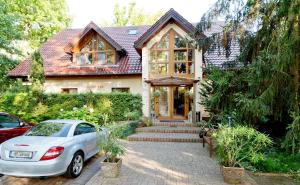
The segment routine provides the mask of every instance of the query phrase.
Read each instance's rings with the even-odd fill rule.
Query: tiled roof
[[[237,40],[233,40],[231,43],[230,48],[230,52],[228,56],[226,56],[226,52],[224,48],[225,47],[219,46],[219,47],[215,45],[215,47],[211,46],[204,54],[203,68],[205,68],[209,66],[214,66],[222,68],[226,68],[236,64],[235,62],[234,64],[235,59],[239,56],[240,52],[240,46]],[[213,23],[210,29],[206,30],[205,35],[210,36],[213,34],[222,32],[224,25],[225,27],[225,22],[223,21],[220,21]]]
[[[129,74],[141,74],[142,70],[141,57],[134,46],[135,42],[149,31],[151,26],[126,26],[124,27],[104,27],[100,29],[105,34],[122,49],[126,51],[126,55],[120,57],[115,65],[105,66],[78,66],[72,62],[72,55],[68,51],[74,42],[78,41],[85,29],[66,29],[61,31],[48,40],[41,48],[40,52],[44,60],[44,68],[45,76],[58,76],[97,75]],[[22,62],[14,69],[8,75],[15,77],[28,76],[30,72],[30,58]],[[207,63],[211,62],[222,65],[221,64],[232,59],[228,58],[223,55],[216,52],[208,52],[204,54],[204,58]],[[211,29],[212,32],[219,31],[222,27],[219,25]],[[128,34],[129,30],[133,30],[137,30],[137,34]],[[210,35],[209,31],[205,34]],[[192,24],[188,24],[189,26],[193,26]]]
[[[10,76],[21,77],[25,77],[29,75],[30,74],[31,62],[29,59],[27,59],[23,61],[12,70],[10,71],[8,75]]]
[[[97,75],[120,74],[141,74],[141,63],[140,56],[137,52],[133,46],[133,42],[143,33],[147,30],[149,26],[132,26],[128,27],[105,27],[101,29],[123,48],[127,51],[127,55],[122,57],[117,61],[116,65],[104,66],[79,66],[75,65],[72,61],[72,55],[65,53],[65,47],[70,43],[79,38],[83,30],[81,29],[67,29],[60,32],[44,44],[40,51],[43,57],[44,61],[44,68],[46,76],[54,76],[77,75]],[[128,31],[135,28],[138,32],[136,35],[129,35]]]

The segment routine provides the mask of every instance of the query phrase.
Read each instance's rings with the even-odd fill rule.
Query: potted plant
[[[252,128],[244,126],[230,127],[225,126],[221,126],[218,130],[213,136],[216,140],[217,144],[216,153],[218,160],[221,165],[221,171],[224,177],[224,181],[230,184],[238,184],[242,182],[244,174],[243,162],[251,161],[255,156],[260,155],[263,149],[271,145],[272,141],[267,135],[263,134]]]
[[[149,118],[144,116],[142,117],[141,118],[139,123],[139,127],[149,127],[153,125],[152,120]]]
[[[113,136],[109,135],[100,145],[100,146],[104,153],[105,159],[105,160],[101,162],[102,169],[101,167],[101,169],[104,177],[118,177],[120,173],[122,163],[122,159],[119,156],[124,154],[125,150],[125,148],[120,144],[118,142]]]
[[[209,121],[209,122],[202,120],[201,121],[196,123],[197,126],[200,127],[200,131],[199,136],[201,138],[203,138],[203,136],[210,137],[212,136],[215,131],[216,133],[217,128],[216,130],[217,127],[216,124],[213,123]]]
[[[154,97],[159,97],[160,95],[160,91],[155,91],[153,94]]]
[[[192,100],[194,97],[194,93],[190,91],[186,91],[185,94],[185,96]]]

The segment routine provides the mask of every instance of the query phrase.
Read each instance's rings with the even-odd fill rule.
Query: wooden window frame
[[[106,41],[100,36],[96,33],[93,33],[89,35],[88,34],[84,41],[80,43],[75,47],[73,55],[73,60],[77,65],[84,66],[95,66],[110,65],[114,65],[116,64],[117,54],[115,49]],[[98,62],[97,57],[99,53],[105,53],[105,60],[104,64],[98,64]],[[92,43],[92,50],[90,51],[79,51],[83,48],[91,41]],[[87,54],[92,54],[92,60],[91,65],[89,62],[88,64],[85,55]],[[98,45],[100,41],[104,43],[104,50],[98,50]],[[84,59],[83,64],[79,64],[79,62],[76,58],[80,56],[84,56]],[[109,53],[112,53],[113,57],[113,61],[112,63],[108,63],[108,57]]]
[[[175,76],[193,78],[195,73],[194,68],[192,73],[190,73],[192,66],[193,64],[195,67],[195,56],[194,58],[195,53],[195,49],[192,47],[190,47],[190,45],[187,41],[186,46],[186,47],[179,48],[175,48],[175,37],[176,35],[181,38],[182,38],[175,30],[171,29],[166,33],[164,34],[158,42],[154,44],[150,50],[149,68],[150,76],[151,77]],[[152,52],[156,52],[154,53],[156,59],[159,51],[168,51],[168,60],[166,61],[157,61],[157,58],[155,62],[154,63],[151,59]],[[152,72],[152,65],[157,65],[160,64],[167,64],[167,74],[156,74]],[[169,44],[168,48],[157,48],[157,46],[167,35],[169,40]],[[184,73],[175,73],[175,64],[185,64],[186,68]],[[177,51],[184,51],[185,53],[185,60],[175,60],[175,52]],[[192,60],[189,60],[189,51],[192,50]]]

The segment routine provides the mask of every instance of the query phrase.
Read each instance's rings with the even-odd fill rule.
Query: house
[[[154,115],[161,120],[186,120],[192,117],[196,120],[196,112],[200,112],[202,117],[205,113],[204,109],[200,104],[200,98],[199,91],[202,74],[203,58],[208,58],[213,61],[214,55],[203,54],[201,50],[196,48],[190,35],[195,29],[194,25],[190,23],[178,13],[171,8],[167,13],[160,18],[154,25],[146,26],[106,27],[101,28],[91,21],[84,29],[66,29],[61,31],[51,38],[41,47],[40,52],[44,62],[44,70],[45,76],[44,91],[47,93],[65,93],[108,92],[117,91],[135,93],[142,95],[143,103],[143,114],[148,117]],[[29,58],[21,63],[8,74],[15,78],[26,78],[30,73],[31,62]],[[204,33],[201,37],[205,37]]]

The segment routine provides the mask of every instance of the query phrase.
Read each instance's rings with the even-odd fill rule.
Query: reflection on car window
[[[94,126],[87,123],[82,123],[78,125],[77,126],[74,132],[74,135],[79,135],[89,133],[96,132],[96,130]]]
[[[19,120],[17,118],[5,115],[0,115],[0,129],[3,128],[15,128],[19,126]]]
[[[34,127],[28,132],[24,135],[27,136],[40,136],[57,137],[67,137],[69,131],[71,126],[71,124],[57,123],[53,123],[48,122],[44,123],[41,123]]]

